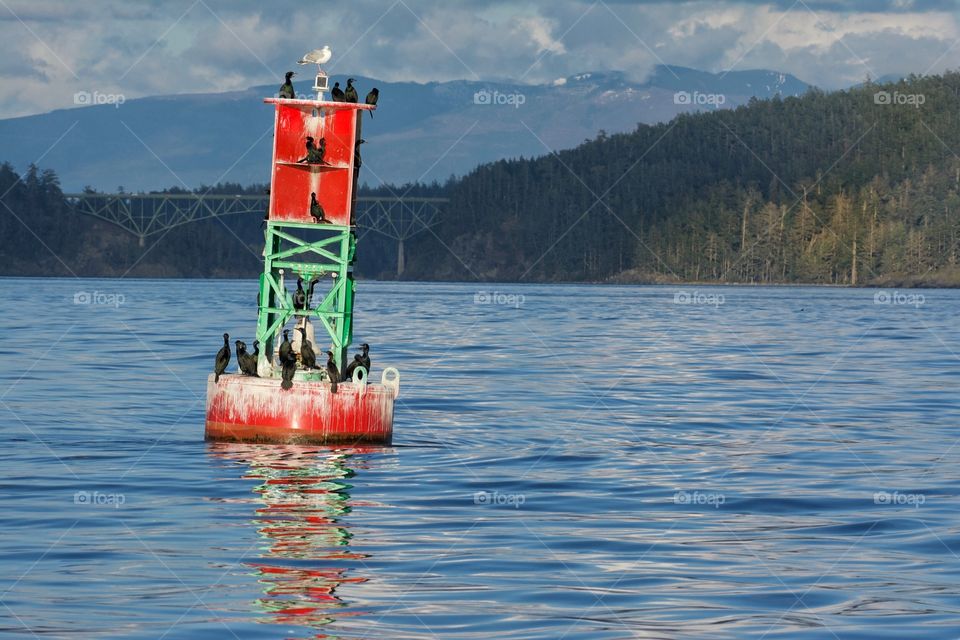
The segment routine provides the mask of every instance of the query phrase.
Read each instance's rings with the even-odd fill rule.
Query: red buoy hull
[[[250,377],[241,375],[222,375],[216,384],[212,374],[208,377],[205,436],[207,440],[221,441],[296,444],[390,444],[392,435],[395,388],[380,384],[340,383],[336,394],[331,393],[330,383],[313,380],[295,380],[292,389],[282,390],[279,379]]]

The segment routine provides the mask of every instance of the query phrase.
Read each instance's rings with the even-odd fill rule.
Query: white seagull
[[[323,65],[331,59],[332,53],[329,46],[325,46],[320,49],[313,50],[304,55],[298,62],[299,65],[312,64]]]

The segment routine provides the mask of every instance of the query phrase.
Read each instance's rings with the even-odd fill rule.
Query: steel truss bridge
[[[63,195],[75,212],[102,220],[119,227],[138,238],[140,246],[144,246],[146,238],[192,222],[241,214],[262,214],[268,209],[269,195],[238,195],[177,193],[138,194],[116,193],[72,193]],[[357,196],[355,208],[357,234],[360,239],[370,230],[397,241],[397,276],[402,275],[404,268],[404,244],[406,240],[439,224],[443,206],[449,201],[445,198]]]

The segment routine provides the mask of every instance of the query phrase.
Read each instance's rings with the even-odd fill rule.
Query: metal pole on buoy
[[[380,384],[371,384],[364,369],[351,380],[334,385],[325,371],[326,351],[331,351],[338,369],[343,373],[353,336],[354,276],[356,237],[353,214],[360,160],[358,150],[362,113],[377,107],[367,104],[322,100],[329,79],[321,67],[332,57],[328,47],[307,53],[299,63],[320,65],[314,86],[318,99],[265,98],[264,103],[274,105],[275,124],[269,209],[266,222],[263,271],[260,275],[256,333],[260,346],[257,367],[258,376],[222,375],[218,384],[212,374],[208,381],[206,434],[207,439],[242,441],[324,443],[364,442],[389,443],[392,436],[393,402],[399,391],[399,375],[393,367],[384,368]],[[291,341],[299,360],[291,389],[281,389],[281,364],[277,358],[277,337],[293,322]],[[317,355],[317,369],[305,369],[298,355],[302,348],[298,328],[303,328]],[[304,307],[286,290],[285,280],[298,279],[306,291],[313,283],[316,288]]]

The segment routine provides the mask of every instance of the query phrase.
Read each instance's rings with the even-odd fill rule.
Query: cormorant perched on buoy
[[[295,310],[301,311],[306,309],[307,296],[303,288],[303,281],[302,277],[298,277],[297,282],[297,289],[293,297],[293,306]]]
[[[253,359],[254,367],[255,372],[258,363],[259,355],[259,341],[255,340],[253,344],[254,349],[251,355]]]
[[[326,145],[325,139],[321,139],[318,145],[314,145],[314,138],[311,136],[307,136],[305,144],[306,150],[306,156],[303,158],[297,161],[298,163],[317,164],[325,164],[324,160]]]
[[[353,86],[354,79],[350,77],[347,81],[347,85],[344,94],[344,101],[351,103],[358,103],[358,95],[356,90]]]
[[[363,365],[367,370],[368,375],[371,369],[371,360],[369,356],[369,346],[367,343],[363,343],[361,346],[362,351],[361,358]]]
[[[287,358],[281,358],[282,367],[281,372],[282,377],[281,388],[285,390],[292,388],[292,383],[296,370],[296,356],[291,350],[287,354]]]
[[[365,104],[376,106],[378,101],[379,91],[375,86],[367,95],[365,99]],[[373,118],[373,111],[370,112],[370,117]]]
[[[292,349],[291,345],[289,341],[289,330],[284,329],[283,334],[284,339],[279,348],[279,353],[278,355],[281,365],[285,362],[288,356],[292,353]]]
[[[304,327],[298,327],[297,331],[300,331],[302,335],[300,357],[301,355],[301,363],[305,369],[316,369],[316,356],[311,343],[307,337],[306,330]]]
[[[337,387],[340,376],[339,371],[334,361],[334,356],[332,351],[327,351],[328,359],[326,366],[326,374],[331,383],[331,393],[337,393]]]
[[[316,198],[316,192],[311,192],[310,213],[317,223],[322,223],[329,222],[325,217],[325,211]]]
[[[309,310],[312,305],[312,298],[315,286],[320,280],[319,276],[314,276],[311,280],[308,286],[306,297],[306,309]]]
[[[239,368],[242,373],[244,369],[246,350],[245,344],[240,340],[235,340],[235,350],[237,358]]]
[[[331,91],[331,97],[333,101],[341,102],[345,101],[344,98],[345,95],[343,90],[339,88],[341,87],[339,82],[335,82],[333,89]]]
[[[237,358],[240,369],[243,374],[248,376],[259,377],[257,371],[257,360],[256,355],[247,354],[245,343],[238,340],[236,343]],[[255,347],[258,343],[255,340]]]
[[[362,358],[360,354],[355,354],[353,361],[349,363],[345,370],[342,377],[342,381],[346,382],[352,380],[355,370],[359,367],[363,366]]]
[[[366,140],[361,138],[357,140],[355,145],[354,168],[357,169],[362,166],[362,158],[360,152],[360,145],[366,143]]]
[[[291,79],[295,74],[292,70],[285,73],[285,81],[281,86],[279,90],[279,98],[287,99],[291,99],[295,98],[295,91]]]
[[[223,337],[224,344],[218,352],[216,356],[214,374],[215,372],[215,383],[218,383],[220,375],[224,373],[229,363],[231,354],[229,346],[229,335],[224,332]]]

